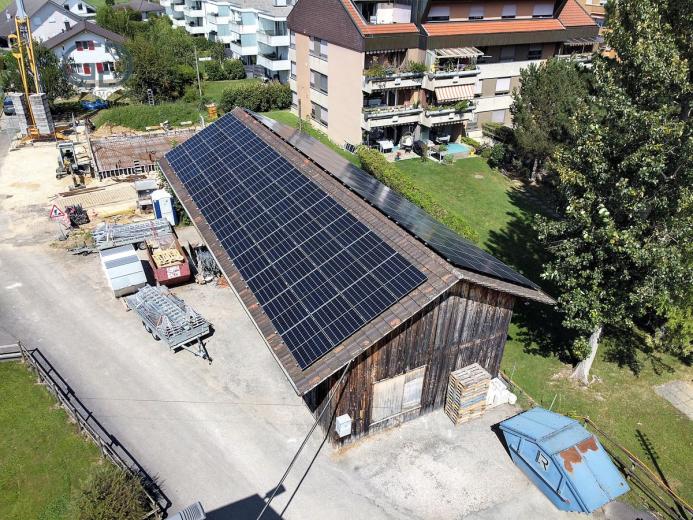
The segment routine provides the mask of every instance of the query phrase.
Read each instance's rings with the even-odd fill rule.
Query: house
[[[140,14],[140,18],[143,22],[154,16],[159,16],[165,14],[165,8],[161,5],[143,0],[130,0],[125,3],[118,3],[113,6],[114,9],[125,9],[133,11]]]
[[[64,9],[85,19],[90,19],[96,17],[96,8],[92,5],[82,0],[62,0],[62,5]]]
[[[84,19],[81,15],[72,12],[53,0],[24,0],[25,12],[29,15],[33,39],[40,41],[45,41],[60,33],[69,29]],[[0,40],[3,47],[8,47],[8,35],[15,33],[16,29],[15,25],[16,5],[13,1],[0,15]]]
[[[192,34],[203,36],[211,40],[223,43],[229,56],[242,61],[250,74],[278,80],[284,83],[288,82],[289,68],[289,38],[286,18],[289,13],[295,0],[161,0],[161,4],[174,25],[185,29]]]
[[[555,302],[534,283],[431,218],[426,213],[308,135],[238,107],[168,153],[158,164],[288,379],[336,444],[344,444],[444,406],[449,373],[477,362],[495,377],[498,373],[515,300],[532,300],[549,304]],[[350,434],[340,438],[331,426],[336,416],[349,416],[351,423]]]
[[[304,118],[309,118],[337,144],[392,142],[396,145],[404,134],[412,134],[414,138],[436,142],[453,142],[463,135],[480,135],[482,123],[489,122],[511,125],[512,90],[519,86],[521,69],[556,55],[568,56],[592,47],[596,41],[598,27],[588,13],[574,0],[471,1],[467,0],[403,0],[391,3],[356,0],[299,0],[289,16],[291,69],[289,82],[293,92],[293,112]]]
[[[122,80],[116,72],[116,64],[122,56],[122,44],[126,41],[123,36],[101,27],[95,23],[82,20],[69,29],[45,41],[44,45],[53,51],[56,56],[64,63],[70,66],[72,83],[78,84],[85,89],[117,87]]]

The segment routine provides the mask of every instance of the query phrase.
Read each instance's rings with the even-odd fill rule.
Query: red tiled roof
[[[594,20],[576,0],[567,0],[567,1],[558,18],[561,23],[566,27],[593,25],[595,24]]]
[[[351,0],[341,0],[345,8],[360,31],[362,35],[390,34],[418,32],[418,29],[415,24],[411,23],[383,24],[367,24]]]
[[[487,21],[467,22],[427,23],[422,25],[427,34],[431,36],[465,35],[471,34],[507,33],[518,32],[531,32],[557,30],[562,30],[565,28],[558,19],[519,19],[517,20]]]

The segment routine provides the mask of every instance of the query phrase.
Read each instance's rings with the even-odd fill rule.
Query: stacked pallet
[[[474,363],[451,373],[449,379],[445,409],[445,412],[456,425],[482,415],[486,408],[486,398],[492,376],[478,364]]]

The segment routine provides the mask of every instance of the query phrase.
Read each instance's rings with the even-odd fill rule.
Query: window
[[[497,123],[504,123],[505,119],[505,114],[506,110],[496,110],[492,112],[491,117],[492,122]]]
[[[83,64],[83,73],[86,75],[90,75],[91,73],[91,68],[90,64]]]
[[[428,16],[428,21],[448,21],[450,18],[450,6],[433,6],[430,10]]]
[[[471,20],[482,20],[484,17],[484,6],[482,5],[474,5],[470,7],[468,19]]]
[[[77,51],[90,50],[94,50],[95,46],[95,45],[94,41],[76,41],[75,44]]]
[[[542,53],[542,49],[543,51],[542,45],[538,44],[534,44],[529,46],[527,59],[530,60],[534,60],[541,59]]]
[[[290,77],[293,79],[297,78],[296,77],[296,62],[292,61],[291,60],[290,69]]]
[[[70,29],[70,25],[69,21],[64,21],[65,29],[65,30],[69,30]],[[35,24],[38,25],[38,24],[39,23]]]
[[[502,62],[509,62],[514,61],[515,57],[515,46],[502,46],[501,49],[499,61]]]
[[[553,15],[553,4],[549,3],[542,4],[537,4],[534,6],[532,18],[551,18]]]
[[[327,46],[328,48],[328,43],[325,41],[318,38],[311,37],[310,48],[310,54],[323,59],[327,59],[328,53]]]
[[[292,91],[292,106],[294,107],[298,107],[298,96],[297,92]]]
[[[511,79],[512,78],[509,77],[505,78],[498,78],[496,81],[496,94],[502,93],[506,93],[510,91],[510,85]]]
[[[325,126],[328,126],[328,110],[315,102],[311,103],[312,107],[311,112],[311,116],[314,120],[319,122]]]
[[[477,80],[475,84],[475,88],[474,93],[475,96],[481,96],[482,92],[482,82],[481,80]]]
[[[83,49],[82,43],[81,41],[77,41],[75,42],[76,50],[78,51],[82,51]]]
[[[318,90],[326,94],[328,93],[328,80],[327,76],[318,72],[311,70],[310,79],[310,84],[311,88]]]
[[[115,72],[115,63],[113,62],[105,62],[102,64],[105,72]]]
[[[80,11],[84,10],[83,4],[79,3],[77,6],[77,9]]]
[[[96,63],[96,69],[97,73],[102,73],[104,72],[104,68],[103,63]]]
[[[516,4],[510,4],[508,5],[504,5],[502,9],[502,11],[501,18],[506,19],[512,19],[516,17],[517,13],[517,8]]]
[[[425,366],[418,368],[396,377],[383,380],[373,384],[373,393],[371,413],[371,424],[376,423],[420,407],[425,373]]]
[[[295,32],[291,31],[290,32],[290,46],[291,48],[295,48],[296,40],[296,36]]]

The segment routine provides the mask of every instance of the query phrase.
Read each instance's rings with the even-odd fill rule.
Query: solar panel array
[[[434,219],[424,211],[352,164],[325,147],[319,142],[306,134],[296,132],[291,129],[289,134],[282,125],[263,116],[255,115],[258,119],[284,137],[294,146],[327,171],[425,243],[455,266],[492,277],[501,280],[539,290],[538,286],[498,259],[484,251]]]
[[[167,154],[166,158],[300,366],[303,370],[426,280],[425,276],[276,151],[265,143],[233,114],[228,114]]]

